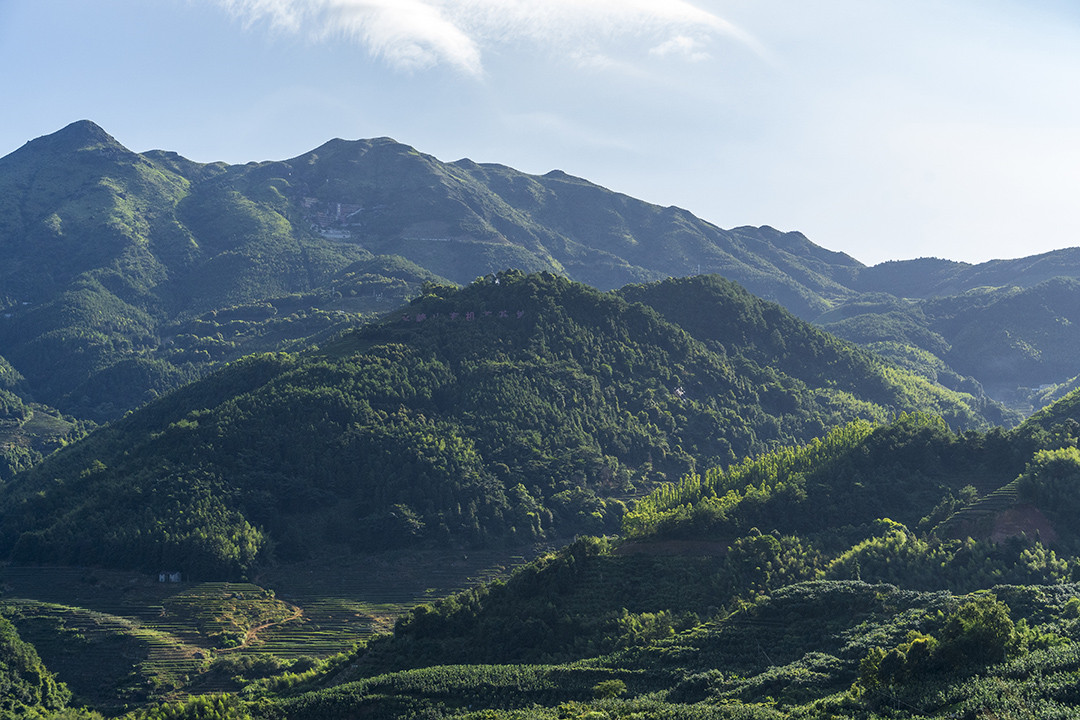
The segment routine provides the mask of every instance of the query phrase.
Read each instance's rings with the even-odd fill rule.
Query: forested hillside
[[[80,121],[0,157],[0,353],[26,381],[16,394],[78,420],[107,421],[203,374],[216,365],[252,352],[284,350],[310,344],[350,323],[403,304],[427,281],[461,283],[508,268],[553,272],[601,289],[695,274],[719,274],[857,342],[871,345],[934,381],[978,395],[980,383],[1026,412],[1053,398],[1076,373],[1067,360],[1074,355],[1077,266],[1070,251],[975,266],[931,259],[871,267],[816,245],[797,232],[780,232],[768,227],[723,230],[678,208],[660,208],[556,171],[536,177],[499,165],[440,161],[390,139],[331,141],[294,159],[233,166],[195,163],[169,151],[131,152],[90,121]]]
[[[623,515],[621,537],[582,537],[499,580],[416,608],[396,621],[392,635],[377,635],[349,653],[320,662],[224,653],[202,666],[192,688],[230,671],[232,695],[184,698],[131,711],[124,718],[356,718],[658,718],[684,719],[1072,717],[1076,699],[1080,652],[1080,538],[1073,520],[1080,506],[1079,394],[1075,393],[1013,430],[955,432],[938,418],[914,412],[882,424],[857,420],[818,440],[783,447],[725,467],[710,467],[658,488]],[[429,295],[424,312],[444,305],[465,291]],[[361,333],[342,342],[352,345],[382,341]],[[238,585],[222,597],[239,599]],[[470,286],[491,293],[496,285]]]
[[[863,345],[951,387],[971,389],[976,377],[990,395],[1021,409],[1038,408],[1075,388],[1079,369],[1075,360],[1080,344],[1080,282],[1071,277],[1053,277],[1027,287],[1012,286],[974,288],[961,294],[913,300],[887,295],[870,295],[844,304],[817,319],[829,332]]]
[[[955,433],[930,416],[909,415],[882,426],[856,422],[819,441],[770,453],[726,469],[716,468],[657,490],[626,515],[622,542],[585,538],[518,571],[510,580],[419,608],[398,622],[393,636],[375,639],[327,675],[252,685],[246,692],[251,700],[268,694],[256,716],[297,718],[357,716],[501,718],[671,718],[1072,717],[1080,657],[1080,539],[1071,515],[1080,502],[1080,467],[1075,396],[1011,432]],[[957,518],[981,514],[975,534],[952,540],[948,531]]]
[[[291,224],[288,211],[265,186],[250,190],[250,183],[222,164],[198,165],[167,154],[130,152],[93,123],[81,122],[30,143],[0,160],[0,250],[6,259],[0,268],[0,349],[25,382],[18,393],[84,419],[105,421],[201,375],[213,364],[254,351],[283,349],[296,340],[307,342],[351,315],[400,305],[422,283],[439,277],[397,257],[375,257],[357,245],[322,237],[305,223]]]
[[[494,164],[444,162],[387,138],[329,142],[294,159],[236,165],[194,163],[170,151],[130,152],[95,124],[83,120],[0,158],[0,559],[1,611],[84,693],[117,714],[154,698],[177,702],[130,711],[133,718],[685,718],[1072,717],[1080,668],[1080,390],[1080,268],[1077,249],[975,265],[931,258],[869,266],[772,227],[721,229],[678,208],[653,206],[555,170],[539,177]],[[0,616],[0,715],[90,718],[9,622]],[[310,588],[377,557],[416,594],[362,603],[353,595],[326,599]],[[417,608],[348,654],[333,656],[437,590],[409,564],[423,553],[461,567],[452,587],[473,589]],[[495,572],[577,537],[494,584],[464,572],[471,554],[496,553]],[[303,567],[303,608],[253,584],[290,568]],[[52,570],[68,572],[67,596],[8,598],[11,587],[35,588],[53,594]],[[144,574],[162,572],[185,580],[177,594]],[[185,693],[227,691],[237,695],[186,699]],[[100,669],[79,653],[102,649]],[[285,641],[260,639],[271,626]]]
[[[0,483],[9,480],[16,472],[28,468],[56,449],[82,436],[91,423],[82,422],[63,415],[54,409],[32,401],[29,396],[25,379],[7,361],[0,357]]]
[[[349,314],[386,311],[414,295],[420,283],[445,278],[461,283],[507,267],[563,273],[605,289],[632,281],[722,269],[770,296],[784,297],[801,306],[823,307],[820,296],[834,292],[829,263],[855,261],[768,229],[725,232],[674,208],[661,209],[559,173],[534,178],[501,166],[441,162],[387,139],[349,142],[336,140],[293,160],[233,166],[195,163],[169,152],[132,153],[92,122],[83,121],[31,142],[0,161],[0,339],[4,357],[27,379],[24,395],[81,418],[106,421],[202,374],[212,364],[254,351],[283,349],[291,341],[309,342]]]
[[[297,559],[338,547],[367,550],[437,542],[463,545],[504,544],[577,533],[609,533],[619,528],[629,498],[667,480],[793,442],[804,442],[854,419],[878,422],[902,411],[933,410],[961,428],[986,427],[1001,411],[982,399],[946,390],[827,335],[720,279],[704,278],[626,289],[627,298],[693,303],[705,317],[727,317],[723,324],[681,328],[644,304],[552,276],[506,272],[480,279],[462,290],[432,284],[406,308],[303,353],[246,357],[104,428],[0,489],[0,552],[19,562],[109,565],[150,570],[175,566],[194,576],[236,576],[272,559]]]
[[[21,639],[15,627],[5,618],[0,615],[0,718],[24,718],[43,717],[65,708],[71,696],[70,692],[43,664],[34,647]]]
[[[672,280],[647,286],[625,286],[618,293],[629,301],[646,304],[699,339],[723,351],[725,344],[734,342],[742,348],[740,352],[761,366],[775,367],[814,386],[826,386],[849,391],[887,406],[899,407],[890,395],[904,385],[909,407],[921,406],[944,416],[953,426],[971,425],[968,418],[951,417],[946,405],[958,396],[972,396],[968,403],[995,424],[1010,426],[1017,421],[1017,414],[1005,412],[985,395],[979,383],[962,379],[946,372],[934,373],[885,348],[883,353],[891,362],[882,363],[881,356],[865,352],[803,322],[777,304],[757,301],[743,287],[715,276]],[[888,390],[877,396],[869,389],[879,377],[884,377]],[[942,393],[942,387],[956,391]]]

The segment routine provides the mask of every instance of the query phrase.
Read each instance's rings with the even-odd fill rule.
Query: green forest
[[[720,229],[682,210],[647,204],[557,171],[539,177],[466,160],[448,164],[388,139],[329,142],[294,159],[236,165],[195,163],[169,151],[132,152],[86,120],[0,158],[0,712],[0,718],[71,720],[380,718],[485,720],[1071,718],[1080,710],[1080,371],[1077,367],[1080,285],[1075,250],[976,265],[925,258],[870,267],[773,227]]]
[[[550,274],[528,275],[510,270],[481,279],[463,289],[433,284],[402,310],[303,352],[250,355],[89,435],[0,489],[0,553],[19,563],[99,564],[130,569],[182,568],[189,576],[240,578],[275,560],[304,560],[329,544],[361,552],[435,543],[469,547],[618,532],[630,501],[661,483],[793,443],[806,442],[850,421],[881,422],[900,412],[937,412],[957,429],[987,428],[1008,413],[984,397],[947,390],[824,333],[717,277],[667,281],[606,294]],[[684,329],[653,308],[691,303],[723,321]]]
[[[390,634],[374,635],[350,651],[307,666],[233,664],[235,691],[152,704],[129,714],[134,717],[333,718],[903,718],[1072,717],[1080,684],[1080,537],[1073,521],[1080,504],[1079,429],[1076,394],[1011,430],[955,431],[935,416],[913,412],[882,423],[857,420],[818,439],[759,454],[750,460],[686,475],[676,484],[663,484],[624,514],[617,534],[579,538],[517,569],[508,577],[415,607],[397,620]],[[29,692],[43,718],[91,710],[63,709],[71,695],[42,668]],[[23,662],[41,666],[35,655],[20,649]]]
[[[232,665],[228,694],[150,692],[131,717],[677,718],[898,717],[1070,717],[1080,638],[1080,539],[1072,519],[1080,508],[1080,392],[1071,394],[1008,431],[975,412],[994,405],[938,389],[954,423],[913,403],[925,381],[803,323],[718,277],[675,280],[605,294],[551,275],[505,272],[460,288],[431,284],[407,308],[303,353],[258,355],[237,361],[58,452],[4,488],[3,543],[13,562],[115,567],[146,572],[177,566],[194,579],[249,575],[281,562],[309,561],[336,543],[353,553],[449,544],[462,549],[570,537],[510,575],[406,610],[386,634],[374,634],[341,654],[299,664],[255,659]],[[36,673],[27,705],[43,717],[96,712],[21,649]],[[706,299],[715,304],[717,321],[684,328],[673,323],[681,306]],[[209,683],[225,667],[217,659],[194,666],[175,688]],[[44,638],[25,609],[11,619]],[[782,346],[768,330],[778,321],[785,330]],[[844,381],[822,382],[838,364]]]
[[[81,121],[31,142],[0,160],[0,366],[9,366],[22,379],[15,395],[76,427],[70,434],[28,423],[0,446],[10,465],[24,466],[59,436],[70,440],[86,431],[85,423],[106,423],[228,362],[252,353],[299,349],[404,304],[427,282],[461,285],[508,268],[558,274],[603,290],[694,274],[718,274],[937,384],[977,396],[985,394],[1027,415],[1075,388],[1078,273],[1072,252],[974,265],[927,259],[865,266],[851,257],[816,246],[800,233],[748,227],[723,230],[680,209],[658,207],[557,171],[536,177],[503,166],[462,161],[448,164],[388,139],[330,142],[293,159],[236,165],[195,163],[169,151],[131,152],[93,122]]]

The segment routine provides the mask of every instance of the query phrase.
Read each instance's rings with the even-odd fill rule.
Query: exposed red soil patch
[[[1056,542],[1058,537],[1051,523],[1039,509],[1033,505],[1026,504],[1012,507],[996,515],[989,539],[995,542],[1000,542],[1011,537],[1016,537],[1024,535],[1030,539],[1037,539],[1044,544],[1052,544]]]

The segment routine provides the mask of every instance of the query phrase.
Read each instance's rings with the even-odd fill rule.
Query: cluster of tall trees
[[[1069,519],[1080,497],[1080,466],[1075,429],[1075,398],[1071,397],[1012,431],[958,432],[936,417],[915,413],[878,425],[858,420],[822,438],[666,484],[623,514],[625,540],[585,537],[518,570],[509,579],[420,606],[397,621],[393,635],[377,637],[330,667],[252,684],[240,699],[195,701],[153,709],[170,717],[351,717],[361,712],[406,717],[544,718],[644,716],[682,718],[866,717],[915,709],[926,718],[1008,713],[1017,697],[1044,717],[1063,716],[1075,693],[1073,678],[1080,646],[1077,533]],[[282,382],[299,428],[347,418],[358,434],[370,413],[381,427],[419,429],[400,408],[406,398],[420,399],[425,422],[448,422],[437,410],[456,379],[453,356],[433,357],[400,340],[400,324],[387,324],[378,336],[345,336],[312,364],[293,356],[255,358],[235,366],[236,376],[211,378],[239,392],[227,411],[193,412],[147,433],[169,447],[177,464],[190,449],[187,436],[211,438],[237,457],[227,417],[248,418],[245,407],[275,407],[265,388]],[[1018,533],[1006,539],[985,534],[955,539],[947,519],[955,510],[986,510],[1003,485],[1016,491],[1005,499],[1045,518],[1057,538]],[[504,515],[520,527],[542,528],[557,517],[546,495],[503,482]],[[412,456],[398,445],[404,463],[427,457],[409,473],[485,452],[481,442],[454,447],[443,427],[410,436],[408,447],[426,444],[431,453]],[[429,517],[421,506],[394,502],[388,526],[423,534]],[[326,395],[285,384],[281,378],[310,371],[326,380]],[[362,403],[347,391],[350,382],[384,389],[388,411],[373,391]],[[86,468],[86,477],[108,486],[110,476],[103,463]],[[184,482],[209,489],[215,480],[189,475]],[[169,420],[176,413],[162,404],[149,408]],[[335,362],[368,363],[356,374]],[[102,433],[103,442],[125,442],[126,435]],[[310,494],[308,511],[331,499]],[[195,385],[187,401],[213,390]],[[267,448],[270,465],[287,461]]]
[[[410,306],[376,323],[344,333],[305,353],[252,355],[109,426],[0,491],[0,551],[21,562],[81,562],[150,569],[176,565],[197,576],[244,574],[268,558],[303,559],[329,545],[375,550],[431,542],[467,545],[531,541],[575,533],[618,532],[629,497],[697,470],[811,439],[828,427],[856,419],[882,421],[891,409],[918,409],[880,362],[799,322],[784,311],[715,278],[663,283],[628,291],[632,297],[681,304],[696,296],[725,320],[725,328],[696,328],[702,340],[648,306],[556,277],[510,271],[480,279],[463,290],[430,283]],[[753,497],[737,501],[762,507],[761,525],[767,524],[770,492],[799,493],[798,480],[773,481],[793,451],[780,450],[759,472]],[[732,482],[694,512],[723,516],[747,483]],[[657,501],[648,498],[631,517],[646,529],[671,507],[643,521]],[[859,370],[839,384],[830,380],[828,368],[838,363]],[[835,444],[869,431],[857,423],[826,442]],[[953,406],[974,423],[973,407],[957,395]],[[787,334],[780,346],[771,335],[775,319]]]

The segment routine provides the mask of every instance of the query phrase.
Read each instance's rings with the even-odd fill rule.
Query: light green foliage
[[[960,599],[946,614],[938,611],[936,619],[930,619],[929,624],[939,637],[914,630],[908,632],[905,642],[888,649],[878,646],[871,647],[859,665],[859,680],[856,690],[862,693],[863,701],[872,706],[885,705],[899,693],[924,692],[923,686],[933,683],[933,678],[961,679],[982,670],[987,666],[1005,661],[1007,653],[1022,655],[1029,650],[1024,637],[1040,635],[1026,626],[1026,619],[1020,624],[1013,624],[1008,607],[989,592]],[[941,704],[941,692],[937,704]]]
[[[1075,447],[1066,447],[1053,450],[1042,450],[1038,451],[1020,479],[1020,491],[1024,499],[1034,503],[1052,518],[1064,521],[1063,529],[1071,518],[1075,518],[1080,511],[1080,451]]]
[[[624,522],[624,530],[633,537],[657,533],[674,537],[712,532],[726,538],[747,532],[751,527],[778,528],[783,532],[819,532],[825,529],[868,523],[888,515],[913,526],[946,495],[978,477],[978,482],[1006,484],[1023,465],[1021,444],[1009,445],[996,434],[956,436],[938,417],[911,413],[878,428],[862,421],[834,430],[824,438],[800,447],[785,448],[722,470],[718,468],[687,476],[677,484],[664,485],[634,506]]]
[[[724,471],[718,468],[709,469],[704,475],[690,474],[675,484],[666,484],[636,504],[623,523],[630,536],[647,535],[660,531],[665,525],[685,523],[696,526],[722,522],[742,503],[761,502],[774,495],[803,491],[804,473],[811,469],[820,468],[825,460],[832,458],[855,446],[870,434],[872,426],[865,422],[857,422],[831,432],[823,439],[816,438],[803,447],[781,449],[757,459],[748,459]]]
[[[247,720],[252,717],[246,706],[234,696],[226,695],[196,696],[180,702],[168,703],[141,710],[122,716],[126,720]]]
[[[866,428],[847,443],[823,441],[814,460],[798,466],[799,452],[780,454],[715,475],[713,487],[725,488],[722,478],[736,478],[735,487],[746,488],[728,518],[769,518],[785,527],[819,527],[796,537],[750,530],[720,549],[712,526],[671,523],[665,535],[641,534],[622,545],[581,543],[522,569],[506,583],[473,591],[410,614],[396,625],[395,637],[376,641],[358,655],[355,672],[377,678],[388,672],[434,672],[443,663],[473,658],[484,663],[538,663],[560,660],[564,667],[644,672],[662,687],[655,717],[690,717],[867,717],[915,707],[927,717],[948,717],[962,707],[967,716],[1009,712],[1019,701],[1058,716],[1073,695],[1058,690],[1066,681],[1049,680],[1064,668],[1077,668],[1077,586],[1070,584],[1077,561],[1031,541],[942,540],[883,517],[848,535],[813,525],[791,508],[824,506],[814,495],[838,490],[849,518],[872,517],[847,474],[893,462],[895,469],[879,474],[891,483],[916,473],[951,478],[953,498],[973,498],[968,481],[994,468],[1003,484],[1033,455],[1029,432],[955,435],[930,417],[906,417],[884,428]],[[651,686],[626,675],[627,696],[603,701],[554,696],[485,699],[491,717],[509,717],[530,701],[534,717],[632,713]],[[353,693],[320,706],[326,713],[377,707],[420,716],[445,700],[438,694],[360,692],[355,674],[345,673]],[[899,488],[911,505],[906,515],[924,517],[941,500],[911,481]],[[1072,452],[1037,453],[1028,470],[1049,468],[1072,461]],[[714,496],[700,479],[680,486],[689,506]],[[807,494],[775,495],[777,483],[797,475]],[[752,498],[760,494],[776,506],[766,515]],[[996,586],[995,592],[955,596],[941,589],[963,592]],[[304,702],[331,701],[327,692]],[[845,548],[845,537],[859,537]],[[815,576],[835,579],[805,582]]]
[[[593,688],[594,695],[598,698],[604,699],[617,697],[626,693],[627,689],[625,682],[618,679],[606,680],[596,684]]]
[[[947,616],[940,632],[941,638],[939,652],[959,663],[982,663],[991,662],[1003,657],[1007,647],[1013,639],[1014,625],[1007,607],[991,594],[979,594],[964,602]]]
[[[766,455],[681,486],[683,504],[692,507],[736,487],[739,500],[706,524],[691,524],[692,512],[626,541],[587,537],[519,569],[508,579],[418,607],[397,622],[393,636],[378,637],[333,664],[294,667],[282,662],[216,662],[211,673],[253,680],[234,709],[261,718],[404,717],[548,718],[595,717],[699,718],[872,717],[917,710],[926,717],[1006,715],[1020,707],[1037,708],[1048,717],[1062,716],[1074,696],[1067,678],[1080,666],[1076,557],[1029,540],[946,539],[889,517],[919,522],[947,503],[980,502],[973,481],[984,490],[1023,472],[1048,487],[1071,476],[1075,453],[1036,445],[1062,436],[1031,425],[1014,432],[956,433],[929,416],[910,415],[884,426],[852,425],[821,441]],[[212,432],[219,442],[228,417],[247,417],[243,404],[271,407],[258,393],[289,375],[315,372],[329,388],[358,383],[382,388],[400,406],[402,398],[436,398],[453,376],[454,361],[422,355],[425,372],[404,371],[397,360],[418,361],[409,345],[377,337],[362,373],[342,373],[334,358],[356,362],[357,337],[345,338],[311,366],[297,355],[256,358],[232,366],[233,376],[213,376],[219,387],[192,385],[180,406],[213,397],[225,387],[239,393],[227,412],[208,410],[184,414],[158,406],[161,442]],[[325,412],[378,412],[379,402],[353,403],[324,389],[289,395],[297,424],[318,423]],[[529,482],[502,485],[516,528],[544,526],[543,501]],[[398,501],[390,507],[400,528],[428,521],[416,506]],[[86,480],[109,475],[108,461],[81,464]],[[388,414],[381,426],[418,428],[406,413]],[[420,453],[410,475],[443,456]],[[467,457],[483,447],[465,444],[449,457]],[[513,476],[506,462],[492,477]],[[452,437],[442,428],[430,431],[433,439]],[[424,448],[417,434],[408,446]]]
[[[10,621],[0,615],[0,716],[5,718],[36,717],[40,714],[62,710],[70,699],[71,693],[42,663],[34,647],[23,641]]]

